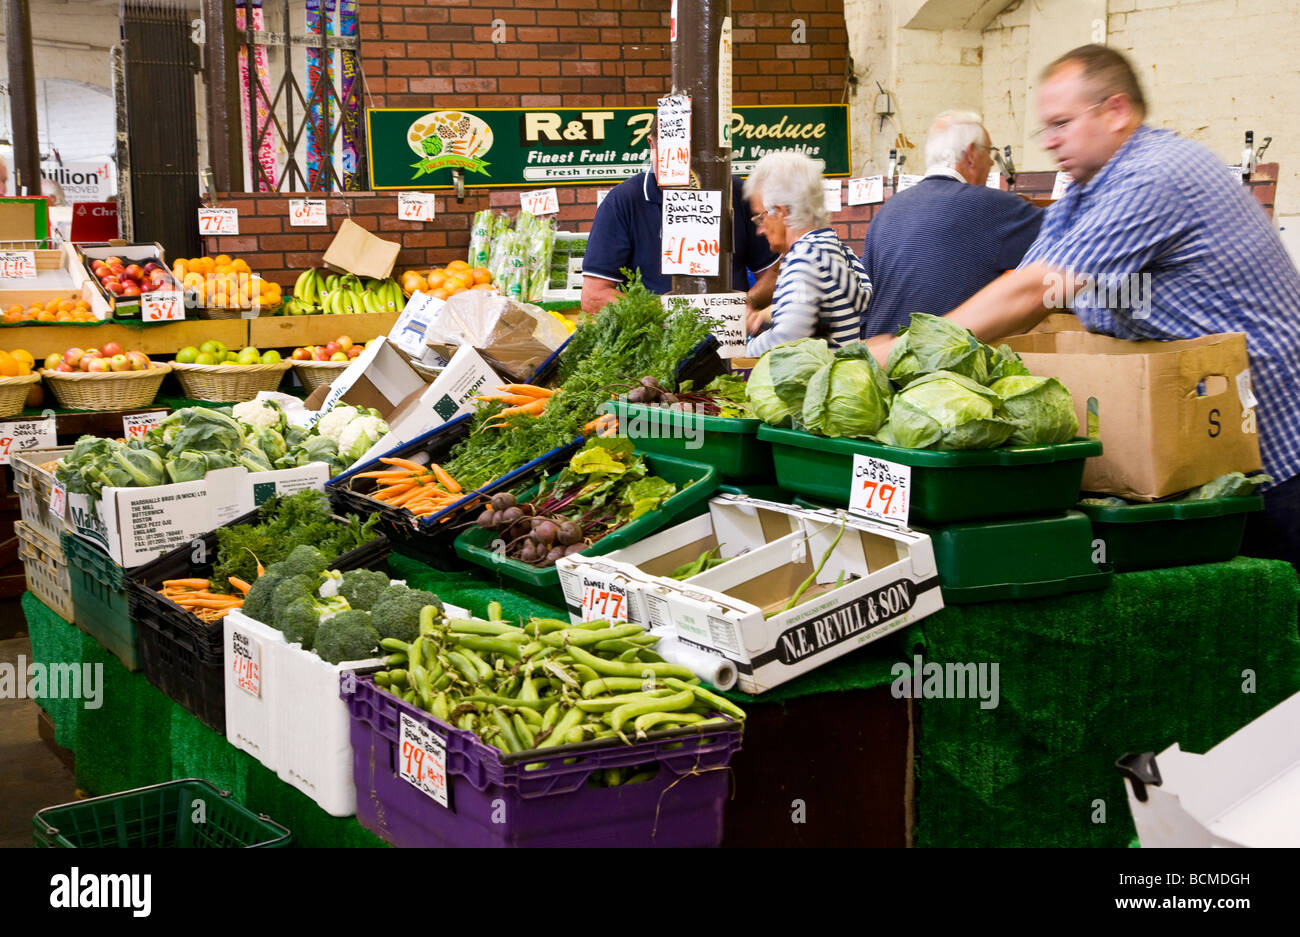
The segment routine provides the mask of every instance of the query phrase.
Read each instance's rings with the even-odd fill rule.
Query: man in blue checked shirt
[[[1133,68],[1123,56],[1103,46],[1087,45],[1067,53],[1044,70],[1038,94],[1042,145],[1075,180],[1062,199],[1048,209],[1039,235],[1017,271],[997,280],[948,315],[988,342],[1035,326],[1063,294],[1075,294],[1074,312],[1088,330],[1131,340],[1175,340],[1229,331],[1247,335],[1264,468],[1277,482],[1264,492],[1265,512],[1251,516],[1242,553],[1285,559],[1300,568],[1300,275],[1263,210],[1217,156],[1198,144],[1144,124],[1145,101]],[[877,355],[886,354],[891,340],[881,335],[870,342]]]

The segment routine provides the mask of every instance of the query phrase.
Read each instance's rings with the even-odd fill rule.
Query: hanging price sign
[[[674,95],[658,99],[658,120],[656,178],[661,187],[690,185],[691,143],[691,98],[687,95]]]
[[[668,275],[717,276],[719,268],[722,192],[681,189],[663,191],[662,255],[661,274]]]
[[[9,465],[13,453],[52,448],[57,445],[56,423],[54,417],[40,420],[0,422],[0,465]]]
[[[841,183],[839,179],[832,180],[823,180],[823,184],[825,207],[828,212],[837,212],[842,210],[842,195]]]
[[[557,190],[553,187],[545,189],[520,193],[521,210],[537,216],[552,214],[558,214],[559,210]]]
[[[853,179],[848,179],[848,191],[847,204],[851,206],[882,203],[884,199],[884,176],[873,176]]]
[[[52,488],[49,504],[49,513],[57,520],[62,520],[66,512],[66,486],[61,482],[55,481]]]
[[[0,253],[0,278],[28,279],[35,278],[37,274],[34,251],[5,251]]]
[[[238,688],[255,697],[260,697],[261,674],[260,659],[260,643],[249,636],[237,630],[232,630],[230,634],[229,656],[231,661],[232,675]]]
[[[398,193],[398,219],[411,221],[424,222],[432,221],[435,217],[435,197],[433,193],[404,191]]]
[[[152,291],[140,295],[140,305],[142,321],[177,321],[185,319],[185,311],[184,294],[179,291]]]
[[[204,236],[216,236],[235,235],[239,234],[238,210],[230,208],[199,208],[198,213],[200,234]]]
[[[909,515],[911,467],[855,453],[852,468],[853,473],[849,507],[850,512],[872,519],[897,524],[906,527]]]
[[[129,414],[124,414],[123,421],[124,438],[128,441],[134,439],[143,439],[150,428],[162,422],[166,415],[166,411],[156,411],[151,413]]]
[[[426,794],[444,807],[449,807],[448,786],[446,771],[446,750],[443,738],[404,712],[400,714],[400,738],[399,769],[402,778]]]
[[[325,226],[327,222],[327,210],[325,201],[318,199],[290,199],[289,204],[289,220],[291,226]]]

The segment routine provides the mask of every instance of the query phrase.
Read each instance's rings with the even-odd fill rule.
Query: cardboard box
[[[1072,393],[1082,434],[1095,425],[1104,448],[1103,456],[1087,459],[1081,486],[1084,491],[1105,493],[1140,501],[1154,500],[1193,488],[1231,471],[1251,472],[1261,468],[1257,423],[1249,387],[1247,343],[1243,333],[1229,333],[1171,342],[1131,342],[1082,331],[1024,334],[1006,340],[1034,375],[1057,377]],[[1090,419],[1090,401],[1095,401],[1096,415]]]
[[[322,462],[299,467],[268,472],[252,473],[241,466],[211,471],[202,480],[143,488],[104,488],[99,499],[72,493],[67,494],[67,516],[74,532],[103,550],[119,565],[129,568],[144,564],[250,511],[269,498],[307,488],[323,489],[328,477],[328,467]]]
[[[445,357],[426,344],[426,335],[431,324],[446,302],[416,290],[404,307],[392,329],[388,333],[388,340],[411,359],[429,368],[444,368],[448,362]]]
[[[401,248],[400,244],[382,240],[349,219],[344,219],[338,232],[323,256],[324,263],[334,269],[364,277],[384,279],[390,276]]]
[[[438,307],[430,319],[426,332],[426,345],[442,358],[450,359],[458,348],[468,345],[478,350],[497,372],[515,382],[526,382],[569,341],[570,333],[557,319],[537,306],[485,291],[471,290],[457,295]]]
[[[59,249],[33,251],[36,260],[37,274],[35,278],[0,278],[0,307],[7,308],[16,304],[27,307],[36,302],[43,303],[65,299],[86,301],[97,319],[105,320],[111,317],[112,309],[99,287],[83,266],[72,244],[64,244]]]
[[[1127,785],[1128,801],[1142,848],[1223,848],[1300,848],[1300,733],[1300,694],[1293,695],[1202,755],[1183,751],[1177,742],[1153,759],[1158,780],[1143,784],[1141,800],[1131,778]]]
[[[170,265],[165,261],[165,252],[160,243],[116,244],[111,243],[95,245],[88,244],[76,245],[80,255],[80,267],[94,289],[110,307],[112,314],[120,318],[140,315],[140,297],[115,296],[104,289],[90,269],[90,263],[94,260],[103,260],[113,256],[120,257],[127,264],[134,263],[142,266],[147,262],[159,263],[167,272],[171,290],[182,291],[184,287],[172,277]]]

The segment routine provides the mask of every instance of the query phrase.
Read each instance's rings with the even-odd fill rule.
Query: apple
[[[304,347],[294,348],[292,355],[292,360],[311,360],[312,356],[312,351]]]
[[[114,263],[109,265],[109,268],[113,275],[120,277],[124,276],[125,272],[125,267],[120,263]]]
[[[325,350],[330,356],[337,352],[344,350],[336,341],[329,341],[324,347]]]
[[[261,354],[259,350],[252,345],[241,350],[237,356],[237,363],[241,365],[261,364]]]
[[[264,352],[261,356],[261,364],[270,364],[279,363],[282,361],[282,357],[278,351],[274,349],[271,349]]]
[[[126,274],[133,279],[140,280],[145,276],[145,271],[141,266],[135,263],[133,263],[125,267]]]
[[[115,256],[109,256],[104,262],[111,267],[111,266],[115,265],[120,265],[122,262],[122,258]]]
[[[354,345],[353,341],[348,336],[344,335],[335,340],[342,351],[349,351]]]
[[[213,365],[217,363],[214,354],[207,352],[202,352],[198,354],[194,363],[205,365]]]
[[[124,354],[119,353],[108,359],[109,365],[112,371],[119,372],[132,370],[130,359]]]
[[[58,353],[51,353],[46,358],[44,362],[44,368],[48,370],[56,370],[60,364],[62,364],[64,359],[62,354]]]
[[[114,296],[124,296],[126,287],[117,282],[111,282],[107,288]]]
[[[133,283],[129,283],[122,287],[121,295],[125,297],[137,297],[141,295],[141,291],[140,287]]]
[[[111,358],[119,354],[123,354],[123,350],[118,342],[110,341],[101,347],[100,352],[103,356]]]
[[[160,269],[160,265],[155,262],[151,261],[145,264],[143,268],[144,272],[149,273],[155,270]]]
[[[353,359],[359,356],[362,350],[361,346],[353,345],[346,353],[349,359]]]
[[[347,353],[342,351],[334,352],[330,357],[329,361],[345,361],[349,360]]]
[[[75,347],[66,350],[63,356],[63,360],[71,368],[78,366],[82,358],[87,352],[80,348]]]
[[[108,359],[102,358],[92,358],[85,370],[90,373],[98,373],[107,372],[111,370],[121,370],[112,367]]]
[[[130,362],[132,370],[147,370],[153,365],[151,360],[144,352],[137,350],[132,350],[126,354]]]
[[[313,352],[312,359],[318,361],[326,361],[330,360],[330,354],[322,347],[317,349]]]
[[[66,361],[62,361],[55,369],[56,371],[65,372],[71,372],[76,370],[76,369],[67,364]]]

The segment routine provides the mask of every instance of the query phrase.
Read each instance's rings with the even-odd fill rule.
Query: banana
[[[293,293],[294,298],[302,299],[307,297],[308,285],[311,279],[312,269],[310,268],[301,272],[295,282]]]
[[[328,291],[332,292],[337,289],[339,278],[337,274],[329,274],[325,280]]]
[[[320,277],[318,268],[311,268],[310,272],[311,274],[307,283],[307,292],[304,298],[308,304],[314,304],[318,301],[318,297],[320,286]]]
[[[389,278],[387,286],[387,305],[390,310],[400,310],[404,308],[405,304],[405,298],[397,281]]]

